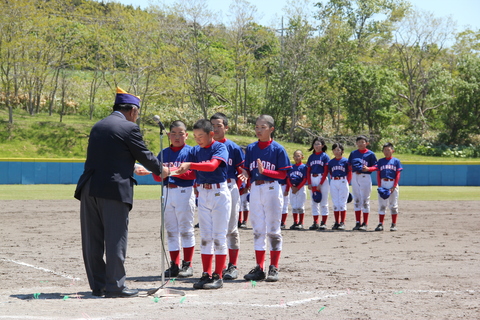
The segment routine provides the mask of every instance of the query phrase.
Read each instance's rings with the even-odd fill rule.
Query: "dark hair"
[[[332,151],[338,147],[338,148],[342,150],[343,153],[344,151],[344,146],[340,143],[334,143],[332,146]]]
[[[319,137],[315,137],[311,144],[311,146],[308,150],[308,151],[312,151],[315,152],[314,147],[315,142],[319,141],[323,145],[322,150],[324,153],[327,149],[327,147],[323,138]]]
[[[270,127],[274,127],[274,120],[272,116],[268,115],[261,115],[258,117],[257,118],[255,122],[257,122],[259,120],[265,120],[269,126]]]
[[[205,119],[200,119],[194,124],[193,128],[194,130],[197,129],[203,130],[204,132],[208,134],[208,133],[213,132],[213,128],[211,123],[209,120]]]
[[[223,124],[224,126],[228,126],[228,119],[226,115],[220,112],[218,112],[211,116],[210,121],[219,119],[223,120]]]
[[[300,152],[303,156],[303,151],[299,149],[298,149],[294,151],[294,154],[298,152]]]
[[[130,111],[133,107],[137,107],[138,109],[138,106],[134,104],[114,104],[113,109],[115,111]]]
[[[390,148],[394,149],[394,147],[392,143],[388,142],[384,144],[382,148],[382,150],[387,147],[391,147]]]
[[[172,122],[169,128],[170,132],[173,128],[178,127],[182,127],[186,130],[187,130],[186,126],[184,122],[180,120],[176,120]]]
[[[358,142],[360,140],[366,140],[364,141],[368,142],[368,138],[364,135],[359,135],[358,137],[357,135],[356,142]]]

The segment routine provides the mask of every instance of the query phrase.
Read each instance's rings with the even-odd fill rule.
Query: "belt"
[[[312,174],[313,177],[317,177],[321,175],[322,174],[317,174],[316,173]]]
[[[169,184],[165,186],[168,188],[179,188],[179,186],[178,185],[169,183]]]
[[[228,183],[236,182],[235,179],[228,178],[227,180],[227,184]]]
[[[346,178],[342,176],[343,177],[332,177],[333,180],[341,180]]]
[[[387,181],[394,181],[395,179],[382,178],[382,180]]]
[[[205,183],[200,185],[205,189],[211,189],[218,188],[216,189],[220,188],[220,183],[212,184]]]
[[[273,183],[274,181],[258,180],[256,180],[255,183],[255,185],[260,185]]]

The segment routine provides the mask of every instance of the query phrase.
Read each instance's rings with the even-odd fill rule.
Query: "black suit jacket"
[[[148,150],[145,145],[139,128],[136,124],[125,119],[117,112],[113,112],[112,114],[96,123],[92,128],[90,134],[86,160],[83,173],[80,177],[75,192],[75,198],[80,199],[82,189],[85,183],[90,179],[90,196],[116,200],[129,204],[131,210],[133,202],[133,185],[137,183],[133,176],[135,160],[139,162],[149,170],[158,175],[162,174],[161,173],[160,163],[153,153]]]

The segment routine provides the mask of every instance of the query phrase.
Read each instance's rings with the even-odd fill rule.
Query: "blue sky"
[[[410,0],[414,7],[432,12],[437,17],[441,17],[452,16],[453,20],[457,22],[457,30],[459,31],[464,29],[468,26],[476,30],[480,30],[480,0]],[[276,17],[281,17],[283,11],[287,3],[287,0],[263,0],[259,1],[248,1],[257,7],[257,13],[264,16],[258,21],[264,25],[271,25],[272,20]],[[141,7],[146,8],[150,3],[155,4],[164,3],[168,5],[175,3],[175,0],[114,0],[114,1]],[[207,0],[210,10],[217,12],[222,12],[224,17],[228,11],[231,1],[227,0]]]

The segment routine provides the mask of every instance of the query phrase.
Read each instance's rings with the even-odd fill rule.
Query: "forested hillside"
[[[256,23],[254,2],[233,0],[227,21],[223,25],[201,0],[187,0],[171,7],[150,6],[145,10],[112,2],[85,0],[0,0],[0,107],[6,116],[0,119],[3,132],[0,139],[13,140],[19,114],[49,114],[53,122],[61,122],[66,114],[92,120],[98,119],[110,113],[116,85],[142,98],[141,126],[151,121],[153,115],[158,114],[165,123],[181,118],[189,125],[220,110],[230,116],[232,132],[239,134],[250,133],[255,116],[266,112],[276,118],[276,138],[286,141],[308,143],[314,134],[349,143],[356,134],[367,134],[376,146],[386,141],[392,141],[401,151],[427,155],[480,156],[480,30],[456,30],[454,21],[413,10],[407,0],[331,0],[320,3],[294,2],[276,27]]]

